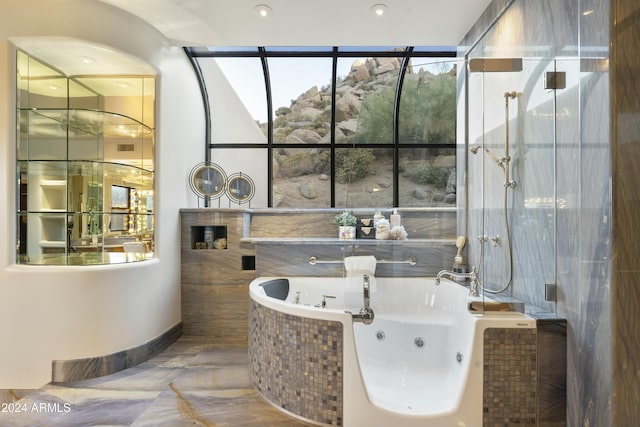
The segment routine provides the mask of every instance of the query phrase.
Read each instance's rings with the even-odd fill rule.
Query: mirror
[[[226,175],[223,169],[216,164],[204,163],[196,166],[191,173],[190,184],[192,189],[199,197],[203,198],[216,199],[222,196],[225,190]]]
[[[255,186],[253,180],[247,175],[240,173],[230,175],[227,185],[227,195],[230,200],[238,204],[248,203],[253,197],[255,193]]]

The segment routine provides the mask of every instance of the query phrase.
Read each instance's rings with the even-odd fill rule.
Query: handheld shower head
[[[497,155],[487,148],[485,148],[485,150],[491,159],[495,161],[496,163],[500,164],[502,163],[500,159],[497,156]]]

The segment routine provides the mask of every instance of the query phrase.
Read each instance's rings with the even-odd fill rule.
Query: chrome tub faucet
[[[442,277],[447,277],[452,280],[460,279],[461,278],[465,278],[470,280],[470,288],[469,295],[475,297],[479,296],[479,285],[477,277],[476,267],[474,265],[471,272],[467,273],[458,273],[446,270],[442,270],[436,274],[435,283],[438,286]]]
[[[352,314],[352,318],[354,322],[361,322],[366,325],[368,325],[372,323],[374,319],[374,312],[370,306],[370,278],[368,274],[363,274],[363,293],[364,305],[358,314]]]

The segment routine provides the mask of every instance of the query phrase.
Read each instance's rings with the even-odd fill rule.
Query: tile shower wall
[[[635,424],[640,400],[640,340],[635,332],[640,327],[639,288],[640,232],[635,218],[640,206],[636,185],[640,177],[640,129],[637,125],[640,112],[640,97],[638,90],[640,5],[634,0],[559,0],[523,1],[495,0],[461,44],[461,56],[473,47],[470,56],[523,57],[523,72],[470,75],[468,88],[461,77],[460,93],[468,96],[468,128],[460,127],[459,136],[469,132],[469,145],[483,143],[502,157],[505,121],[502,92],[515,89],[519,94],[510,111],[513,177],[518,183],[511,196],[509,208],[513,238],[514,266],[512,294],[543,311],[553,311],[567,319],[567,380],[567,425],[627,426]],[[485,154],[472,156],[462,144],[458,150],[459,171],[468,157],[467,181],[461,173],[458,189],[466,186],[469,211],[460,217],[459,227],[471,236],[501,234],[502,173]],[[496,248],[486,248],[485,284],[496,286],[505,274],[505,258]],[[545,71],[566,71],[567,89],[544,90]],[[558,284],[557,306],[544,300],[543,283]],[[479,259],[479,245],[471,245],[469,258]]]

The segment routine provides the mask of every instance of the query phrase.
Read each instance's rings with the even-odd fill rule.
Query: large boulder
[[[355,134],[357,132],[358,124],[358,119],[351,119],[347,120],[336,123],[336,130],[339,130],[346,136]],[[337,136],[336,139],[337,141]]]
[[[361,101],[359,97],[351,91],[347,91],[336,101],[335,106],[335,118],[337,122],[348,120],[355,116],[359,113],[361,106]]]
[[[346,140],[346,136],[342,129],[340,129],[340,123],[336,123],[335,135],[335,139],[336,143],[345,142]],[[330,140],[331,136],[330,132],[327,132],[322,138],[320,141],[321,144],[326,144],[330,143]],[[345,122],[340,122],[343,123]]]
[[[312,183],[308,182],[303,182],[299,187],[299,191],[301,195],[307,199],[315,199],[317,196],[317,192],[314,185]]]
[[[312,130],[306,129],[294,129],[290,134],[286,136],[285,141],[287,143],[317,143],[321,140],[321,136],[316,132]]]
[[[298,103],[298,102],[305,103],[311,103],[320,102],[321,100],[321,96],[320,94],[317,86],[313,86],[305,92],[298,97],[295,102]]]
[[[374,63],[375,61],[375,67],[370,74],[377,75],[375,76],[382,74],[390,72],[399,69],[401,64],[400,62],[400,58],[392,58],[376,57]]]
[[[428,198],[429,194],[425,189],[418,187],[413,190],[412,194],[414,198],[420,200],[424,200]]]
[[[358,59],[352,64],[350,72],[348,76],[347,75],[347,80],[355,83],[367,80],[370,76],[370,73],[365,61]]]
[[[316,120],[316,118],[322,114],[322,111],[316,108],[310,107],[305,107],[300,110],[299,114],[302,119],[312,121]]]

